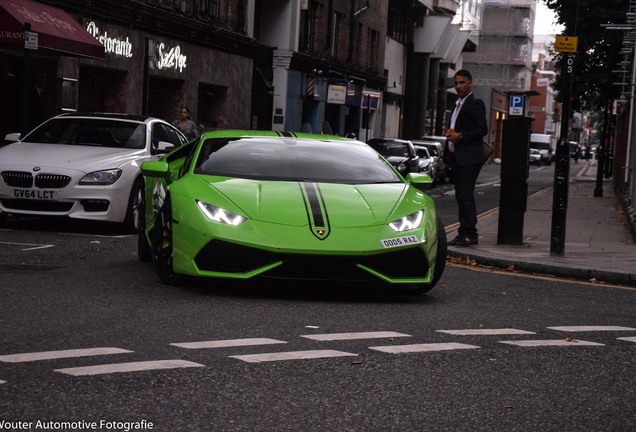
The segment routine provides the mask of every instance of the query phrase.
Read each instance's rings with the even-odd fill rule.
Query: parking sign
[[[509,115],[513,116],[524,116],[525,96],[515,95],[510,95],[509,98]]]

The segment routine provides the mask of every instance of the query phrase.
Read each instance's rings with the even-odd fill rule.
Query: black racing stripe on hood
[[[308,199],[311,213],[313,220],[315,226],[324,228],[325,224],[319,201],[321,197],[319,197],[318,192],[314,184],[313,183],[305,182],[304,186]]]

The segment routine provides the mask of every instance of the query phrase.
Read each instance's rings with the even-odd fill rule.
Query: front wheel
[[[167,195],[164,202],[159,211],[155,220],[155,224],[151,232],[151,255],[155,270],[162,282],[171,285],[178,284],[182,278],[173,271],[173,225],[171,203],[169,194]]]
[[[419,285],[416,289],[418,293],[423,294],[431,290],[439,281],[445,269],[447,257],[447,237],[444,226],[441,220],[438,217],[437,222],[438,241],[437,246],[435,266],[435,272],[432,281],[428,284]]]

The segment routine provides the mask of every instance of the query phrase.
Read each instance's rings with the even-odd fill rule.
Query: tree
[[[605,29],[601,24],[616,24],[625,23],[629,0],[543,0],[548,7],[556,13],[558,23],[566,25],[565,36],[578,36],[577,54],[574,59],[571,97],[571,105],[572,111],[594,111],[601,110],[608,100],[618,98],[620,87],[611,84],[618,78],[611,73],[622,59],[619,53],[622,47],[623,31]],[[555,54],[557,70],[561,70],[567,53]],[[576,10],[575,28],[568,27],[568,19],[572,7]],[[555,81],[555,89],[561,89],[563,84],[560,74]]]

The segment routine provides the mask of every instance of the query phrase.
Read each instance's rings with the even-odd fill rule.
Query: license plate
[[[384,248],[390,248],[410,245],[420,243],[418,237],[414,235],[409,235],[411,236],[406,236],[387,239],[381,240],[382,244]]]
[[[49,200],[53,200],[57,199],[57,191],[51,190],[29,189],[14,189],[13,194],[14,198],[21,199]]]

